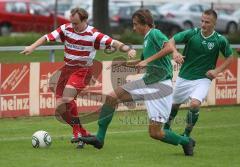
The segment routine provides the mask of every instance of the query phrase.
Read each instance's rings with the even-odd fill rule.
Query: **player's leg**
[[[186,80],[179,77],[177,77],[176,82],[175,88],[173,94],[173,103],[171,108],[171,112],[167,122],[165,123],[164,128],[166,129],[170,129],[171,125],[177,114],[179,109],[180,105],[189,99],[190,93],[192,92],[191,81]]]
[[[190,104],[190,108],[187,114],[186,119],[186,125],[185,130],[183,134],[183,135],[190,136],[191,132],[192,132],[193,128],[198,120],[199,116],[200,106],[203,101],[207,96],[209,88],[210,88],[211,80],[204,78],[205,79],[200,79],[193,81],[194,83],[192,84],[193,90],[190,95],[190,100],[191,98]]]
[[[127,91],[120,87],[117,88],[107,96],[105,102],[102,107],[101,110],[98,122],[99,128],[97,134],[97,138],[103,142],[105,138],[106,133],[108,126],[109,125],[111,121],[115,110],[118,103],[121,102],[132,101],[132,97]]]
[[[149,134],[153,139],[160,140],[163,142],[174,145],[178,145],[179,144],[183,146],[189,144],[190,138],[188,137],[179,135],[172,131],[167,129],[163,129],[162,127],[163,123],[158,121],[150,120],[149,129]]]
[[[78,139],[90,145],[92,145],[96,148],[101,149],[103,146],[106,133],[108,126],[109,125],[111,121],[115,110],[118,103],[123,102],[130,102],[134,100],[136,100],[137,96],[132,97],[131,91],[135,91],[134,90],[136,86],[139,86],[139,82],[141,85],[143,81],[141,80],[142,81],[137,81],[129,82],[126,84],[120,87],[118,87],[112,92],[108,95],[106,97],[105,102],[102,107],[101,109],[99,118],[98,123],[99,126],[98,131],[96,136],[86,137],[82,137]]]
[[[168,120],[165,124],[164,127],[164,129],[170,129],[172,122],[175,118],[177,114],[181,104],[172,104],[171,112]]]
[[[116,107],[119,102],[123,102],[132,101],[132,97],[131,96],[127,91],[120,87],[118,87],[112,92],[108,95],[106,97],[105,102],[102,107],[100,113],[98,121],[98,125],[99,127],[97,133],[97,135],[95,136],[80,137],[79,140],[82,141],[87,144],[93,145],[95,148],[100,149],[103,147],[104,143],[104,141],[107,129],[113,117]]]
[[[184,152],[186,156],[193,156],[193,150],[195,145],[195,141],[192,139],[186,136],[182,136],[177,134],[170,130],[162,128],[163,123],[156,121],[150,120],[149,130],[149,134],[153,139],[160,140],[165,143],[166,143],[174,145],[182,145]]]
[[[198,119],[199,115],[199,110],[201,103],[199,100],[195,99],[191,99],[190,106],[190,108],[187,114],[186,119],[186,125],[185,130],[183,134],[183,135],[190,136],[190,134]]]
[[[70,112],[71,118],[71,125],[73,128],[73,134],[76,140],[79,136],[79,135],[83,136],[87,136],[91,134],[82,126],[82,125],[80,121],[75,100],[78,94],[88,85],[91,78],[91,72],[90,68],[84,68],[82,69],[78,67],[78,69],[74,72],[73,72],[69,78],[65,88],[63,92],[63,96],[62,100],[63,103],[67,104],[68,110],[67,108],[67,112]]]
[[[193,155],[193,153],[194,141],[188,137],[179,135],[170,130],[162,128],[163,124],[167,121],[170,113],[172,101],[172,94],[165,96],[158,95],[159,99],[150,98],[152,99],[145,99],[145,103],[150,120],[149,129],[149,134],[153,139],[160,140],[163,142],[174,145],[178,145],[179,144],[183,146],[185,151],[184,151],[186,155]],[[169,89],[173,89],[171,87],[171,81],[165,81],[162,83],[169,85]],[[161,89],[158,93],[162,94]]]
[[[167,143],[175,145],[182,144],[187,144],[189,141],[188,137],[184,137],[176,134],[173,132],[169,130],[165,129],[162,128],[163,125],[167,120],[169,116],[171,108],[172,100],[172,93],[166,96],[162,96],[161,94],[165,93],[159,89],[158,94],[156,97],[154,94],[150,94],[153,96],[150,98],[144,98],[144,102],[147,110],[148,116],[150,120],[149,129],[149,135],[154,139],[160,140]],[[172,92],[172,85],[170,80],[168,81],[161,82],[169,86],[164,89],[169,89],[169,92]],[[148,92],[148,88],[150,91],[150,89],[155,86],[149,84],[147,88],[145,88],[145,92]],[[159,83],[155,83],[154,85],[160,85],[160,81]]]
[[[58,119],[59,120],[70,125],[72,128],[73,136],[73,140],[78,138],[79,136],[83,135],[85,136],[90,134],[86,129],[82,127],[78,114],[77,110],[77,106],[75,100],[76,97],[80,90],[85,87],[87,82],[84,81],[87,80],[86,76],[88,76],[88,71],[80,71],[79,73],[81,73],[82,74],[78,75],[79,68],[80,67],[67,67],[65,66],[62,70],[56,90],[57,97],[56,110],[56,115]],[[80,142],[81,146],[82,148],[82,144]]]
[[[67,123],[70,122],[69,117],[65,111],[67,110],[66,106],[60,106],[62,107],[61,110],[59,105],[63,94],[63,91],[69,78],[71,73],[69,73],[66,66],[63,66],[63,67],[56,71],[50,78],[49,82],[49,86],[50,90],[54,92],[55,94],[56,100],[56,104],[55,115],[57,119],[58,120],[63,123]]]

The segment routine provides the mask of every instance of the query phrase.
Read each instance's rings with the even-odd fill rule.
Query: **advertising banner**
[[[9,64],[0,64],[0,117],[36,116],[41,115],[55,115],[56,99],[55,94],[49,88],[50,77],[59,69],[63,66],[63,62],[57,63],[37,63]],[[144,72],[143,70],[139,71],[135,67],[118,66],[113,64],[117,62],[106,61],[102,62],[95,61],[91,69],[92,72],[90,81],[86,87],[80,92],[76,99],[79,114],[80,112],[97,112],[105,100],[106,96],[117,87],[122,85],[130,81],[136,80],[142,77]],[[203,106],[214,105],[223,105],[240,104],[240,60],[235,59],[229,68],[219,74],[217,78],[213,80],[206,100],[202,104]],[[145,109],[144,103],[141,100],[140,102],[119,104],[118,110],[138,110]],[[175,84],[176,78],[180,68],[181,67],[173,62],[173,87]],[[217,65],[220,65],[224,61],[223,60],[218,61]],[[182,107],[189,107],[188,103],[182,105]]]
[[[218,75],[216,79],[215,91],[216,105],[223,105],[236,104],[237,102],[237,66],[238,62],[236,58],[232,63],[230,67],[223,72]],[[223,59],[220,59],[217,63],[217,65],[219,65],[223,63]]]
[[[39,105],[40,115],[53,115],[55,111],[56,101],[54,92],[49,89],[49,80],[52,75],[60,68],[64,65],[62,62],[60,63],[40,63],[40,67],[39,82]]]
[[[1,85],[0,92],[0,117],[9,117],[28,116],[29,114],[29,74],[30,68],[29,64],[1,64],[1,68],[0,73],[1,73],[0,84]]]

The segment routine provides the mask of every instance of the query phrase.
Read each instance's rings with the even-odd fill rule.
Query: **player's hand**
[[[144,60],[142,61],[140,61],[137,65],[136,63],[136,68],[141,69],[146,67],[147,66],[147,62]]]
[[[127,52],[128,56],[129,59],[134,59],[136,56],[136,50],[132,49],[131,49]]]
[[[216,78],[218,74],[216,70],[209,70],[206,74],[207,77],[211,79],[212,79]]]
[[[177,52],[173,52],[173,59],[176,63],[180,64],[184,63],[184,59],[186,57],[181,54],[182,53]]]
[[[34,48],[30,46],[29,46],[25,47],[25,49],[21,52],[19,53],[22,54],[28,55],[31,54],[34,50]]]

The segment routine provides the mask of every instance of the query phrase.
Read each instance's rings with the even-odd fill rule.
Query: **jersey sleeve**
[[[94,48],[98,50],[99,49],[106,49],[111,47],[113,42],[113,39],[107,35],[104,34],[97,31],[96,32],[95,31],[93,35],[94,39]]]
[[[174,39],[176,43],[187,43],[187,42],[192,36],[193,35],[197,32],[197,31],[196,27],[195,29],[191,29],[180,32],[174,35],[173,38]]]
[[[219,37],[221,37],[220,50],[224,57],[228,57],[232,55],[233,53],[232,48],[231,48],[229,43],[227,39],[225,37],[221,36]]]
[[[160,31],[158,30],[154,30],[153,33],[149,34],[150,36],[150,38],[151,42],[155,45],[153,46],[157,46],[157,49],[158,51],[163,48],[164,44],[165,43],[169,41],[167,37]]]
[[[56,42],[63,42],[65,41],[65,37],[64,33],[66,25],[64,25],[66,24],[62,25],[55,30],[50,33],[45,35],[45,36],[47,40],[47,41]]]

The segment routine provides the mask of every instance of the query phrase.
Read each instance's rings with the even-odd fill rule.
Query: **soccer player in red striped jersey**
[[[52,32],[43,36],[31,45],[26,47],[21,53],[26,55],[30,54],[39,46],[47,42],[55,42],[55,41],[64,43],[64,57],[65,65],[52,75],[50,79],[50,89],[54,91],[56,95],[56,115],[58,119],[63,120],[71,126],[73,131],[73,137],[77,139],[79,136],[87,136],[91,134],[81,125],[78,115],[77,106],[75,100],[79,92],[85,88],[91,79],[91,75],[93,63],[96,54],[96,50],[100,49],[104,49],[113,47],[127,53],[130,58],[135,57],[136,51],[125,45],[119,41],[115,40],[108,36],[100,32],[95,28],[87,24],[88,14],[84,9],[79,8],[75,8],[71,10],[70,23],[62,25],[58,28]],[[83,148],[83,143],[79,143],[78,148]]]

